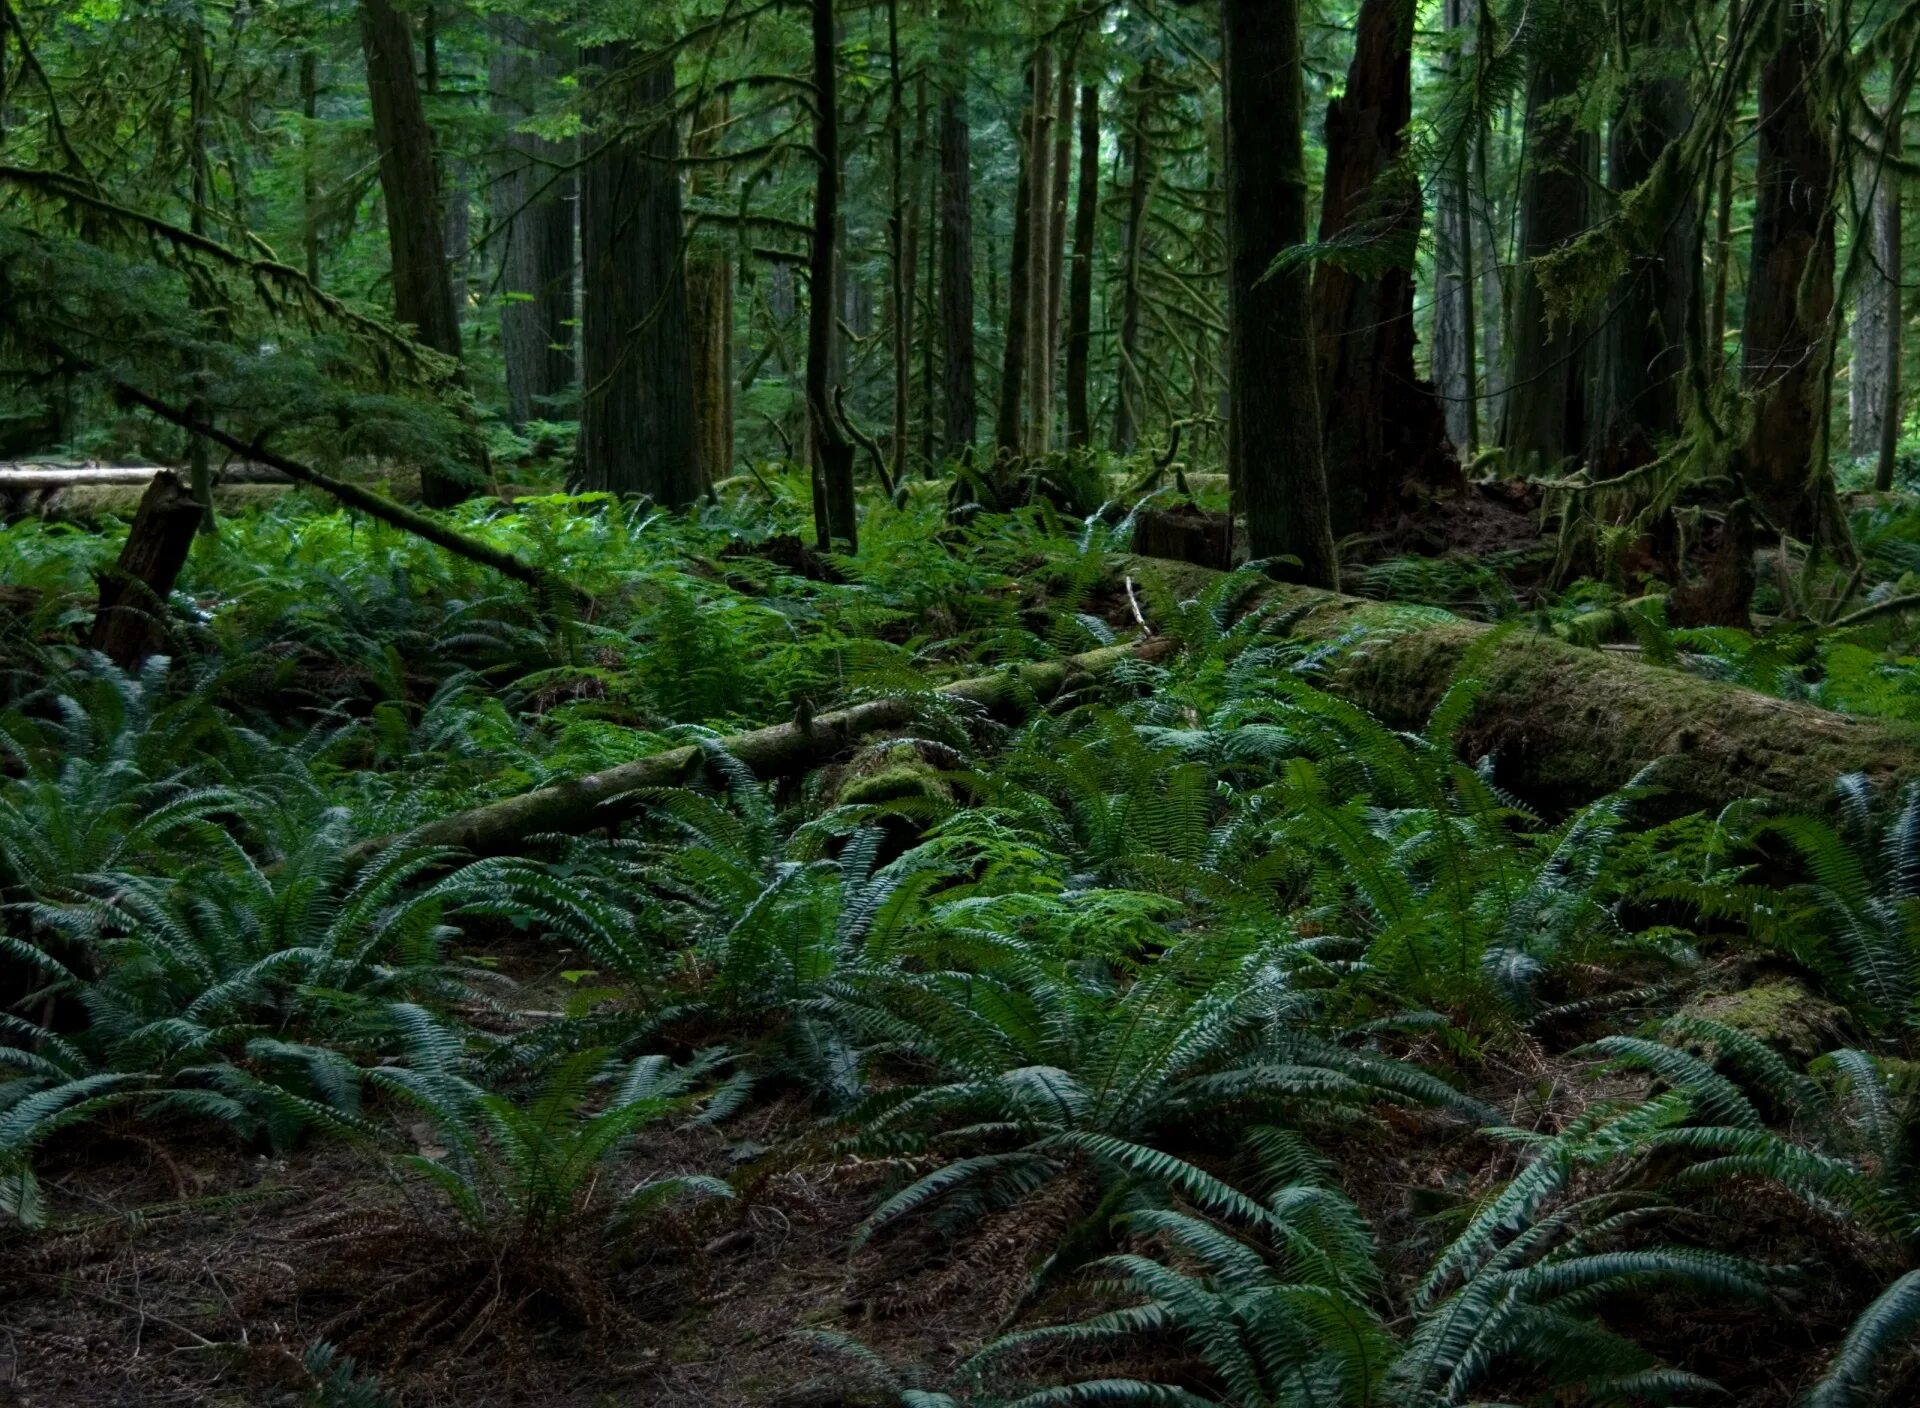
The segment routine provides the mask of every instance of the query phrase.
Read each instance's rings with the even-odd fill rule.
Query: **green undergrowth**
[[[171,654],[121,671],[76,646],[92,542],[28,523],[0,536],[48,595],[10,630],[0,731],[0,1256],[34,1248],[82,1216],[68,1188],[104,1148],[205,1140],[262,1152],[353,1146],[410,1194],[406,1215],[364,1215],[318,1236],[295,1276],[302,1303],[329,1309],[327,1344],[298,1347],[322,1401],[427,1401],[420,1367],[459,1352],[526,1372],[532,1332],[609,1343],[631,1315],[634,1277],[714,1255],[786,1170],[862,1170],[863,1203],[832,1254],[879,1293],[810,1345],[903,1402],[1308,1404],[1695,1403],[1715,1382],[1753,1402],[1901,1402],[1920,1305],[1914,1061],[1920,1028],[1920,793],[1880,797],[1848,778],[1821,819],[1748,803],[1665,822],[1644,782],[1560,816],[1503,793],[1461,740],[1484,685],[1456,678],[1419,729],[1395,730],[1318,687],[1327,653],[1293,638],[1278,605],[1242,612],[1248,580],[1223,578],[1154,612],[1186,650],[1079,686],[1054,708],[1008,724],[930,699],[913,725],[801,779],[759,780],[726,750],[724,734],[930,680],[1127,639],[1132,610],[1097,587],[1120,530],[1035,509],[948,528],[936,494],[867,510],[861,554],[824,560],[796,551],[797,485],[735,488],[685,521],[605,500],[538,498],[461,510],[462,525],[566,576],[594,602],[569,615],[414,542],[291,499],[199,544],[169,620]],[[634,821],[483,859],[366,837],[691,738],[707,750],[696,782],[638,796]],[[651,1155],[687,1130],[729,1130],[778,1106],[798,1113],[779,1141],[706,1166]],[[904,1366],[863,1344],[881,1307],[941,1314],[926,1351]],[[504,958],[532,947],[566,991],[523,991]],[[1695,1313],[1725,1328],[1714,1338],[1671,1333]]]

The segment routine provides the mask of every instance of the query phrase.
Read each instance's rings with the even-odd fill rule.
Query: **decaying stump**
[[[1210,512],[1188,504],[1161,509],[1143,509],[1136,516],[1130,551],[1143,556],[1169,559],[1221,570],[1232,568],[1233,533],[1231,516],[1223,512]]]
[[[123,668],[134,668],[158,650],[164,638],[164,609],[200,527],[203,511],[177,475],[169,471],[155,474],[140,502],[121,553],[113,568],[101,575],[98,607],[89,643]]]

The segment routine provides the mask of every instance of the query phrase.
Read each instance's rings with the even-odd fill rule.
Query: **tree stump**
[[[1225,513],[1206,511],[1190,504],[1161,509],[1144,509],[1136,515],[1131,551],[1139,555],[1170,559],[1224,571],[1232,568],[1233,535],[1231,518]]]
[[[166,602],[185,563],[205,513],[176,474],[169,471],[156,474],[142,497],[117,564],[100,578],[98,607],[89,643],[123,668],[135,668],[159,649],[165,634],[164,614]]]

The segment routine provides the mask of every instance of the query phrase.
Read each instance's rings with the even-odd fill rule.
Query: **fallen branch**
[[[455,814],[406,833],[408,843],[450,847],[475,855],[504,854],[536,835],[574,832],[614,824],[640,811],[646,790],[687,784],[697,775],[707,755],[704,748],[692,744]],[[722,738],[719,745],[760,778],[794,775],[828,762],[866,736],[912,724],[920,710],[916,695],[873,700],[797,721]],[[1030,664],[945,685],[934,692],[1004,717],[1019,717],[1031,704],[1053,701],[1078,683],[1106,675],[1126,660],[1158,658],[1173,648],[1169,642],[1154,641],[1135,646],[1110,647],[1058,661]],[[360,862],[396,839],[388,836],[360,843],[348,856]]]
[[[1515,630],[1488,642],[1474,666],[1485,686],[1463,741],[1473,753],[1492,756],[1501,785],[1553,808],[1582,802],[1623,785],[1648,763],[1661,760],[1651,781],[1665,790],[1669,807],[1714,811],[1739,798],[1763,797],[1810,809],[1828,804],[1837,777],[1859,771],[1884,788],[1920,775],[1920,727],[1904,722],[1840,714],[1653,664],[1629,654],[1579,647],[1542,633]],[[1407,607],[1276,583],[1264,584],[1255,599],[1279,601],[1296,637],[1329,642],[1352,635],[1354,642],[1328,669],[1323,686],[1398,728],[1421,728],[1472,648],[1485,641],[1492,627],[1460,619],[1410,621]],[[1220,572],[1172,561],[1125,556],[1110,568],[1114,587],[1131,577],[1148,601],[1193,598],[1224,577]]]

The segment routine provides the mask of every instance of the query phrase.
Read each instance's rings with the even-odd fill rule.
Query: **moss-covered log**
[[[1284,601],[1295,635],[1327,641],[1357,632],[1358,640],[1331,669],[1326,686],[1396,727],[1420,727],[1475,645],[1486,644],[1473,669],[1487,685],[1465,739],[1475,754],[1492,754],[1499,782],[1536,803],[1555,807],[1577,803],[1619,787],[1649,762],[1661,761],[1651,780],[1665,789],[1666,809],[1714,809],[1742,797],[1762,797],[1812,809],[1827,804],[1835,777],[1860,771],[1884,789],[1920,775],[1920,725],[1840,714],[1702,678],[1619,653],[1582,648],[1536,632],[1516,629],[1487,640],[1492,628],[1453,617],[1414,622],[1405,607],[1276,583],[1262,588],[1263,598]],[[1190,564],[1133,557],[1119,559],[1115,575],[1130,577],[1146,601],[1196,597],[1222,575]]]
[[[648,789],[685,785],[700,772],[707,754],[700,746],[688,745],[452,815],[418,828],[404,839],[425,846],[449,846],[477,855],[506,853],[533,836],[580,831],[616,823],[638,812]],[[761,778],[794,775],[829,762],[866,736],[907,726],[921,715],[922,700],[910,695],[870,701],[793,722],[734,735],[721,741],[727,752]],[[1163,656],[1173,643],[1156,639],[1137,646],[1116,646],[1056,661],[1037,663],[949,684],[935,692],[1001,718],[1017,718],[1035,705],[1053,701],[1078,683],[1110,673],[1125,660]],[[353,859],[364,858],[394,838],[380,838],[356,846]]]

